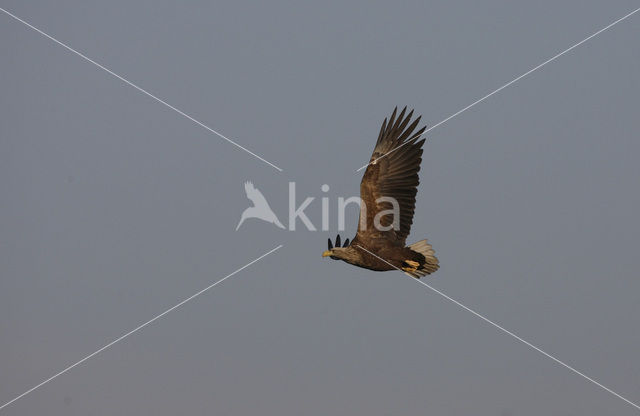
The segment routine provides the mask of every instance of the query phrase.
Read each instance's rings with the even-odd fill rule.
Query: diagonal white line
[[[639,11],[640,11],[640,8],[638,8],[601,29],[579,42],[550,58],[514,79],[488,94],[439,122],[427,129],[422,133],[423,135],[464,112],[504,89],[556,59],[565,54],[603,32],[626,19]],[[356,170],[358,172],[365,168],[370,164],[374,163],[410,142],[406,142],[401,145],[393,149],[387,153],[372,161]]]
[[[239,144],[180,110],[142,88],[131,82],[107,68],[55,38],[46,33],[6,10],[0,7],[0,10],[9,16],[25,25],[56,43],[113,76],[167,107],[188,119],[230,143],[240,149],[244,151],[281,172],[284,170],[261,157]]]
[[[11,400],[0,406],[0,410],[8,406],[23,397],[67,372],[77,366],[93,357],[129,336],[140,330],[160,318],[179,307],[207,291],[248,267],[284,246],[280,245],[248,263],[198,292],[182,301],[146,322],[109,343],[99,349],[40,383]]]
[[[428,288],[439,295],[452,302],[486,322],[547,357],[603,389],[613,395],[623,400],[637,409],[640,410],[640,406],[624,397],[562,361],[532,344],[524,339],[494,322],[485,317],[484,316],[424,282],[418,279],[412,277],[412,279]],[[359,245],[355,246],[370,254],[400,271],[403,271],[374,253]]]

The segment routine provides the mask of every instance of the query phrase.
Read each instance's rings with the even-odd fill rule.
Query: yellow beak
[[[322,254],[322,258],[323,257],[331,256],[332,254],[330,250],[326,250],[328,251],[324,251]]]

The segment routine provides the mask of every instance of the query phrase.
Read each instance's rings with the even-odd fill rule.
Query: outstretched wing
[[[269,207],[268,203],[262,193],[256,188],[254,186],[249,180],[245,184],[245,191],[248,199],[252,201],[255,207],[265,207],[263,206]]]
[[[415,198],[419,181],[418,173],[420,169],[423,140],[416,140],[424,131],[425,127],[413,133],[420,120],[420,116],[409,125],[413,110],[405,116],[406,106],[396,118],[397,108],[393,112],[388,122],[386,117],[382,125],[376,145],[360,185],[361,209],[359,226],[356,238],[359,242],[371,247],[381,245],[404,246],[412,224],[415,205]],[[397,224],[393,224],[394,217],[392,213],[393,203],[379,199],[384,197],[393,199],[398,202],[399,218],[395,218]],[[374,221],[379,212],[378,223],[381,227],[376,227]]]

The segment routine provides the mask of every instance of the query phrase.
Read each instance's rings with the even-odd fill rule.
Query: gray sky
[[[338,196],[356,195],[361,174],[353,172],[368,160],[382,119],[397,105],[413,107],[430,126],[638,7],[637,1],[437,2],[267,3],[131,1],[0,1],[1,6],[283,168],[282,174],[0,12],[0,403],[4,403],[281,243],[284,248],[2,410],[5,415],[411,415],[634,415],[638,410],[397,272],[377,273],[320,258],[331,233],[281,230],[253,219],[233,231],[247,203],[242,182],[253,180],[283,222],[287,219],[287,182],[296,180],[299,197],[316,196],[307,215],[319,224],[321,185],[327,182],[334,215]],[[640,130],[640,15],[635,15],[428,134],[411,242],[429,237],[443,266],[427,282],[638,404],[640,400],[640,281],[637,274]],[[343,237],[353,237],[358,216],[353,208]]]

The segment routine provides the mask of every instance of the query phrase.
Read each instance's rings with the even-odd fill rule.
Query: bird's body
[[[417,140],[426,128],[413,132],[420,121],[420,116],[409,125],[413,110],[405,118],[406,106],[396,118],[397,108],[387,123],[387,118],[383,122],[375,148],[360,185],[361,210],[358,232],[350,244],[346,241],[344,246],[340,247],[340,237],[336,239],[336,248],[329,239],[329,249],[322,255],[342,260],[353,265],[376,271],[401,270],[416,278],[435,272],[439,268],[439,263],[430,244],[423,240],[408,246],[405,245],[413,220],[423,144],[425,140]]]
[[[373,247],[367,247],[360,245],[362,249],[354,246],[345,248],[340,259],[350,264],[376,271],[385,271],[396,270],[407,266],[402,264],[407,260],[418,262],[422,261],[418,253],[406,247],[401,248],[391,247],[381,247],[377,249]],[[375,253],[378,257],[371,254],[369,252]],[[370,252],[364,251],[365,248]]]

